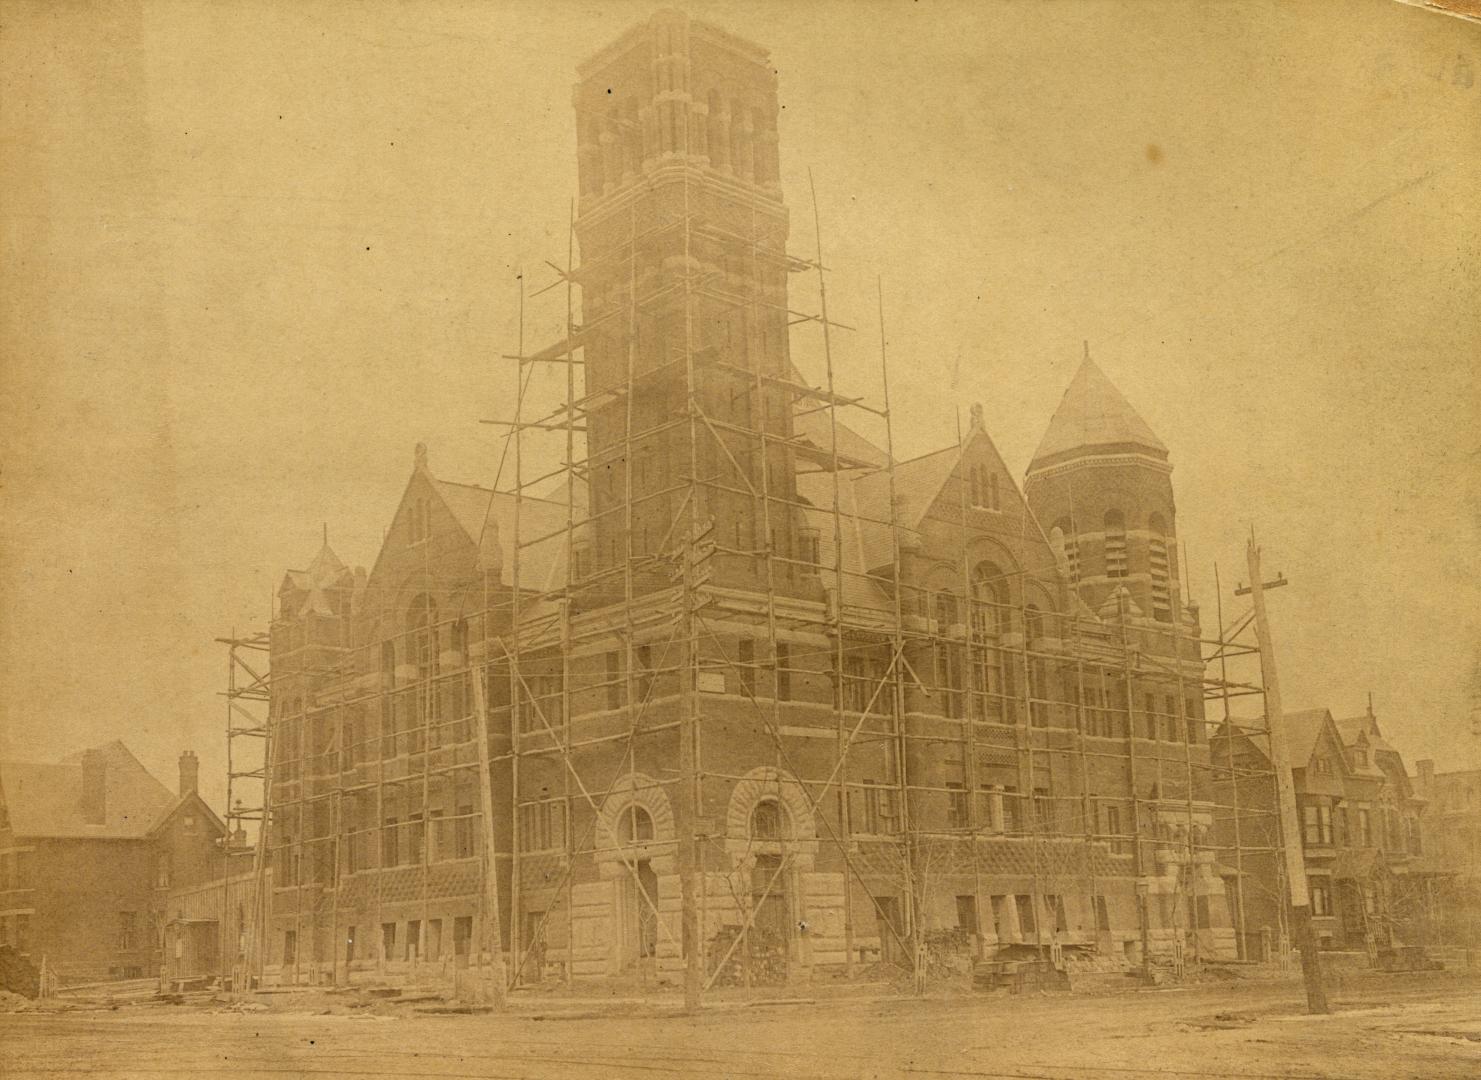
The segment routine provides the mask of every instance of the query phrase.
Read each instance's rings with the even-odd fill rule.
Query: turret
[[[1118,592],[1124,588],[1129,596],[1128,613],[1171,624],[1177,606],[1178,580],[1175,509],[1168,449],[1090,357],[1088,349],[1068,387],[1029,466],[1024,487],[1031,508],[1047,533],[1062,567],[1091,611],[1116,613]]]

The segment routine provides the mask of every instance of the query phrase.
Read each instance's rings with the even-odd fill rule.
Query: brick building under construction
[[[953,443],[910,461],[894,457],[882,327],[878,404],[836,387],[823,260],[790,254],[778,163],[776,80],[764,49],[677,13],[659,13],[585,62],[576,87],[580,201],[572,232],[582,261],[564,272],[568,330],[562,340],[512,359],[522,389],[536,365],[564,373],[565,399],[536,408],[521,392],[507,427],[510,480],[499,490],[441,480],[422,446],[373,568],[350,571],[326,544],[307,568],[284,576],[268,648],[266,813],[255,963],[266,978],[342,981],[355,972],[452,967],[505,953],[510,983],[623,976],[715,984],[790,980],[892,960],[968,960],[1018,945],[1125,966],[1151,957],[1240,956],[1241,855],[1209,840],[1228,815],[1273,812],[1215,801],[1205,703],[1261,691],[1227,672],[1253,650],[1201,632],[1198,610],[1182,596],[1169,451],[1086,353],[1020,486],[1004,465],[976,409]],[[790,355],[794,335],[813,334],[825,370],[809,381]],[[562,464],[533,477],[525,457],[538,439]],[[817,283],[818,312],[802,312],[794,279]]]

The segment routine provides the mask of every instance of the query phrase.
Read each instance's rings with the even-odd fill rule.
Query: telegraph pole
[[[1311,909],[1300,832],[1300,826],[1274,654],[1263,594],[1264,589],[1287,584],[1279,575],[1276,581],[1264,582],[1261,575],[1259,550],[1252,531],[1246,548],[1250,587],[1237,589],[1236,595],[1251,595],[1262,670],[1273,771],[1275,775],[1292,924],[1301,961],[1309,1014],[1329,1013],[1316,941],[1311,922]]]
[[[691,507],[691,527],[682,556],[683,611],[685,647],[681,690],[684,704],[679,735],[681,801],[688,827],[677,848],[681,894],[681,943],[684,954],[684,1009],[692,1015],[700,1010],[704,978],[704,943],[699,908],[699,875],[703,872],[702,813],[698,767],[699,687],[699,610],[703,605],[715,548],[713,519],[700,517]]]
[[[502,949],[502,933],[492,791],[491,760],[488,733],[488,711],[484,668],[475,668],[471,675],[474,700],[480,786],[480,822],[486,863],[484,876],[486,917],[480,921],[482,948],[490,956],[491,976],[490,990],[491,1004],[497,1012],[505,1008],[507,974]]]

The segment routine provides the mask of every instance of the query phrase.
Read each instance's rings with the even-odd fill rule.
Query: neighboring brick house
[[[71,755],[57,763],[0,762],[0,939],[13,944],[38,967],[44,957],[48,968],[69,982],[155,976],[160,961],[158,910],[166,873],[206,877],[220,872],[210,861],[221,824],[195,793],[195,755],[188,753],[181,758],[181,792],[175,795],[150,774],[121,742],[115,741]]]
[[[1420,822],[1426,804],[1407,777],[1400,754],[1386,740],[1373,713],[1338,721],[1324,708],[1287,713],[1285,719],[1315,933],[1324,948],[1380,950],[1415,942],[1425,934],[1428,873],[1412,864],[1423,849]],[[1222,726],[1213,734],[1213,775],[1222,800],[1239,807],[1240,842],[1245,849],[1268,849],[1240,856],[1242,894],[1233,903],[1235,919],[1248,942],[1262,935],[1272,943],[1282,935],[1286,903],[1278,857],[1279,839],[1269,774],[1249,779],[1267,769],[1268,754],[1264,743],[1235,724]],[[1233,851],[1235,816],[1223,815],[1215,832],[1219,843]]]
[[[1436,772],[1434,760],[1427,759],[1416,762],[1417,774],[1412,778],[1417,794],[1428,802],[1422,822],[1425,863],[1444,880],[1436,885],[1436,892],[1440,899],[1439,936],[1447,943],[1481,949],[1481,769]]]
[[[226,825],[198,794],[198,766],[195,754],[187,751],[180,758],[180,779],[177,799],[151,829],[154,887],[151,910],[160,947],[159,970],[164,980],[173,981],[227,974],[238,953],[251,891],[251,850],[242,834],[228,847]]]

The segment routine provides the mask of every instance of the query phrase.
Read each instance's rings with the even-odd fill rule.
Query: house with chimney
[[[162,895],[173,885],[220,876],[225,827],[197,793],[198,761],[190,750],[181,755],[178,787],[174,793],[150,773],[121,741],[114,741],[67,756],[58,762],[0,761],[0,943],[9,944],[38,968],[42,962],[66,982],[149,977],[158,974],[161,959]]]

